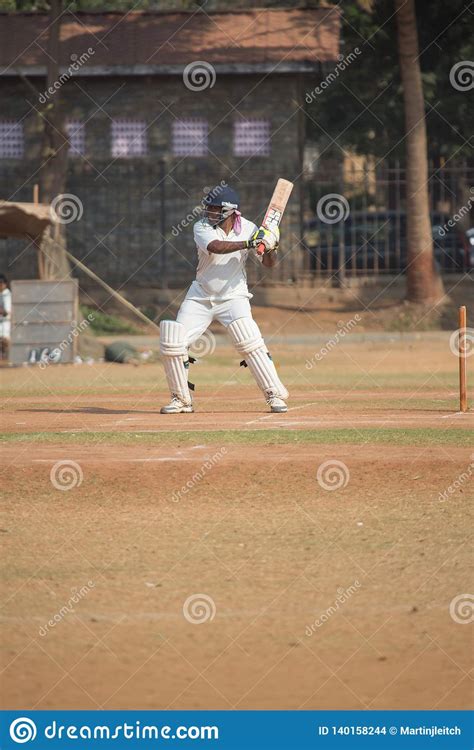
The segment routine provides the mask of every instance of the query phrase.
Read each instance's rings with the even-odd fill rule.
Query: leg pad
[[[167,380],[170,391],[172,395],[176,395],[186,404],[191,404],[191,398],[189,386],[187,378],[187,370],[185,364],[185,359],[187,362],[187,352],[186,331],[183,325],[174,321],[166,320],[160,323],[160,350]]]
[[[288,398],[288,391],[279,379],[275,366],[270,357],[257,324],[252,318],[240,318],[230,324],[228,330],[238,352],[245,354],[245,362],[251,371],[258,385],[266,397],[277,396],[283,399]]]

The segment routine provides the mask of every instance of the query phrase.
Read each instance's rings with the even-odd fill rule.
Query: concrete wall
[[[191,224],[175,237],[172,231],[201,200],[204,190],[223,180],[240,190],[243,215],[255,220],[261,219],[277,178],[298,179],[302,169],[302,145],[300,80],[296,74],[260,76],[219,76],[213,88],[202,91],[188,91],[180,77],[88,78],[71,79],[60,91],[68,118],[86,121],[86,158],[70,159],[67,189],[81,200],[84,210],[81,220],[67,226],[69,249],[95,271],[114,285],[132,281],[143,284],[181,286],[188,283],[194,275],[195,259]],[[30,200],[39,162],[41,123],[36,111],[39,105],[31,91],[16,79],[6,79],[0,83],[0,110],[3,118],[24,120],[26,154],[23,160],[0,160],[0,198],[13,200]],[[110,122],[119,116],[146,120],[149,154],[146,158],[113,159],[110,153]],[[232,152],[233,121],[242,117],[269,118],[271,125],[271,156],[235,157]],[[172,120],[188,117],[206,118],[209,123],[209,154],[205,157],[180,157],[171,155]],[[273,276],[283,281],[296,276],[302,261],[299,187],[297,185],[282,227],[282,257],[292,248]],[[25,242],[0,241],[1,267],[14,278],[36,276],[36,262],[32,251],[22,252]],[[261,277],[261,270],[256,265],[248,270],[251,283]],[[40,94],[45,82],[32,79]],[[162,170],[165,174],[164,194],[161,186]]]

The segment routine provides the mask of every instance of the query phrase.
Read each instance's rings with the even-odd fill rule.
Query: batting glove
[[[265,227],[261,226],[258,230],[257,229],[248,241],[247,239],[247,247],[252,248],[256,248],[262,243],[264,244],[266,253],[277,248],[279,239],[279,232],[278,228],[271,230],[266,229]]]

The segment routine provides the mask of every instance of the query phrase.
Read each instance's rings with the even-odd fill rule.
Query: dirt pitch
[[[158,414],[166,395],[161,366],[86,365],[8,370],[1,373],[4,387],[2,460],[4,589],[2,614],[3,706],[7,708],[376,708],[466,708],[472,705],[472,634],[465,615],[472,606],[470,531],[474,466],[473,414],[457,414],[457,362],[448,349],[448,334],[343,343],[312,365],[307,345],[275,346],[272,351],[292,394],[287,415],[268,415],[250,378],[227,346],[221,346],[191,373],[198,385],[195,414],[171,417]],[[74,462],[63,473],[60,461]]]

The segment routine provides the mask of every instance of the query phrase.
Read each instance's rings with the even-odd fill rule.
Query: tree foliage
[[[397,39],[393,0],[342,0],[337,5],[343,11],[341,52],[344,59],[357,47],[362,53],[342,71],[332,83],[307,106],[309,138],[327,145],[333,139],[343,148],[349,148],[359,153],[393,157],[402,157],[404,127],[403,100],[398,61]],[[465,0],[416,0],[418,31],[428,131],[429,156],[436,159],[440,156],[460,158],[474,156],[472,140],[474,109],[470,104],[471,94],[454,89],[450,81],[450,71],[458,61],[474,59],[474,36],[471,32],[472,14]],[[194,9],[203,3],[208,10],[255,7],[249,0],[131,0],[71,0],[67,6],[73,11],[182,10]],[[48,0],[0,0],[0,11],[48,12],[50,7]],[[301,7],[301,0],[259,0],[258,7]],[[327,64],[322,77],[335,71],[335,64]],[[314,7],[322,4],[317,0],[309,0],[304,7]],[[313,90],[310,81],[307,90]],[[314,87],[319,82],[315,76]]]
[[[350,148],[359,153],[379,156],[400,157],[403,153],[404,117],[393,0],[376,0],[371,13],[366,12],[353,0],[343,0],[341,67],[349,54],[357,48],[361,51],[325,90],[308,105],[308,133],[311,139],[328,141],[332,138],[343,148]],[[450,83],[450,69],[460,60],[474,60],[474,42],[470,27],[472,16],[463,0],[433,0],[429,2],[418,0],[416,4],[421,65],[427,120],[429,152],[430,157],[465,157],[473,155],[473,146],[468,143],[473,127],[473,108],[470,104],[469,92],[456,90]],[[330,64],[323,72],[323,78],[335,68]]]
[[[185,9],[189,7],[190,3],[185,0],[165,0],[165,2],[157,0],[72,0],[68,4],[68,9],[73,12],[82,11],[115,11],[144,10],[159,10],[168,8]],[[50,3],[46,0],[0,0],[0,11],[17,12],[49,12],[50,8]]]

